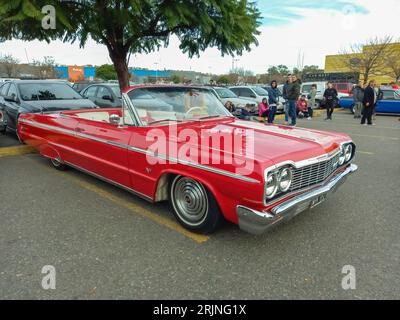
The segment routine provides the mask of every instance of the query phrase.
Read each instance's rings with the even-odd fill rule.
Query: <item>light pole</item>
[[[158,64],[160,63],[156,62],[154,64],[156,68],[156,85],[158,82]]]

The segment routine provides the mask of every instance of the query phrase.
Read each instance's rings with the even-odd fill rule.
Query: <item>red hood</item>
[[[210,134],[214,137],[218,136],[244,134],[245,130],[254,130],[254,160],[262,167],[268,166],[290,160],[293,161],[299,161],[324,155],[330,153],[338,148],[342,142],[351,140],[349,136],[343,134],[313,130],[302,128],[295,128],[287,126],[270,125],[254,122],[235,120],[229,121],[209,121],[205,122],[199,126],[198,122],[180,126],[178,128],[186,129],[189,128],[197,131],[201,131],[202,135]],[[223,144],[221,142],[221,151],[226,152],[223,148]],[[179,142],[184,143],[187,141],[180,141]]]

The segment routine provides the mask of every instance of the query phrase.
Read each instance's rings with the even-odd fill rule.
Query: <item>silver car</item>
[[[233,91],[227,88],[223,87],[212,87],[211,89],[214,93],[224,105],[229,101],[233,103],[234,107],[236,110],[235,115],[239,115],[241,113],[241,109],[244,109],[247,104],[250,104],[252,108],[251,107],[251,112],[255,114],[259,113],[258,112],[258,104],[253,101],[255,100],[251,99],[243,98],[239,98]]]

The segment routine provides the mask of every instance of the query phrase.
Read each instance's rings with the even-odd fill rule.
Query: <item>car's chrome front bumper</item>
[[[317,205],[325,201],[326,197],[330,194],[335,192],[340,185],[345,181],[347,177],[358,169],[357,165],[351,164],[348,168],[334,177],[323,185],[315,189],[292,198],[274,207],[269,211],[258,211],[242,206],[237,206],[237,214],[239,221],[239,227],[243,230],[252,234],[258,235],[263,233],[272,227],[284,221],[289,220],[300,213]]]

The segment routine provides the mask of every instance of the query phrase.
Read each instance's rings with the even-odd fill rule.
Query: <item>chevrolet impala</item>
[[[286,126],[270,125],[239,120],[233,117],[208,88],[189,86],[138,86],[124,90],[122,96],[123,108],[75,110],[21,114],[18,123],[18,133],[21,140],[38,149],[41,155],[47,157],[56,169],[63,170],[72,167],[111,183],[151,202],[168,201],[175,217],[180,224],[194,232],[211,233],[225,220],[238,225],[242,230],[254,234],[260,234],[308,209],[315,207],[325,201],[358,167],[353,163],[356,147],[348,135]]]

